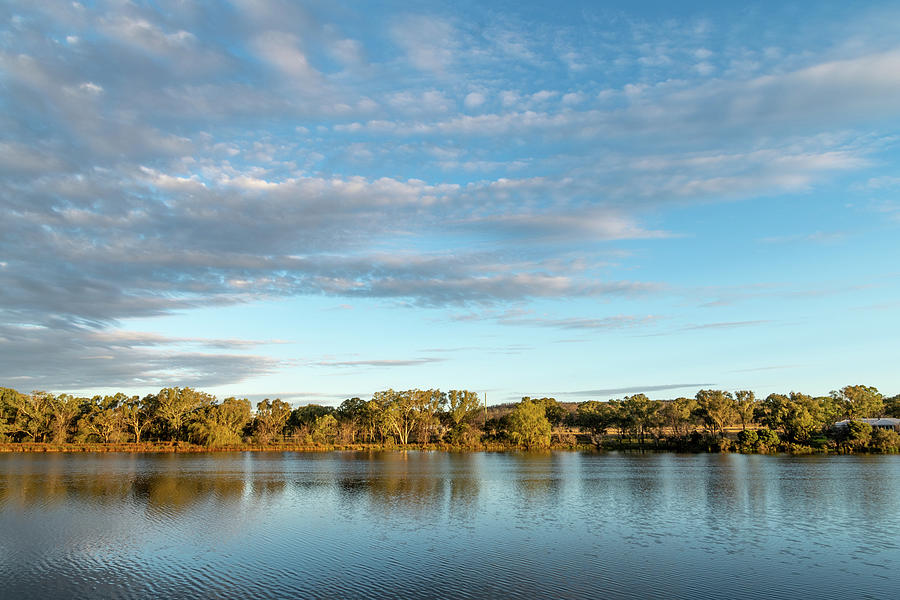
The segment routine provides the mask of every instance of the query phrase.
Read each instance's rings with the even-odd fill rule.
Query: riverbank
[[[501,443],[486,443],[468,446],[458,446],[447,444],[409,444],[405,445],[368,443],[362,444],[296,444],[292,443],[258,444],[252,443],[215,446],[208,446],[182,442],[52,444],[22,442],[18,443],[0,443],[0,454],[21,453],[192,453],[269,452],[333,452],[344,451],[367,452],[432,451],[456,453],[477,452],[510,452],[528,450],[519,446]],[[531,449],[541,451],[567,451],[601,453],[606,452],[634,452],[708,454],[774,454],[778,453],[798,455],[811,454],[892,454],[898,451],[893,448],[851,448],[825,443],[812,446],[789,444],[763,449],[742,448],[724,439],[724,444],[680,445],[661,443],[641,443],[637,441],[608,438],[599,446],[590,443],[554,444],[547,448]]]
[[[213,452],[317,452],[340,451],[406,451],[410,450],[460,452],[501,451],[517,450],[517,447],[504,444],[485,444],[463,447],[446,444],[409,444],[401,446],[396,444],[357,444],[327,445],[280,443],[276,444],[240,444],[217,446],[206,446],[183,442],[139,443],[111,443],[61,444],[21,442],[23,443],[0,443],[0,453],[190,453]],[[591,447],[562,446],[551,449],[572,450],[587,450]]]

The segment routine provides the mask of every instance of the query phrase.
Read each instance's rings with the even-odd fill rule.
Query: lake
[[[247,453],[191,454],[0,454],[0,598],[573,598],[900,598],[900,456],[795,456],[639,454],[390,452],[386,453]]]

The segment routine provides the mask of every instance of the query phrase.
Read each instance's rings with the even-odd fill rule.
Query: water
[[[689,455],[661,454],[347,453],[100,454],[96,455],[26,454],[0,455],[0,598],[478,598],[900,598],[900,457]]]

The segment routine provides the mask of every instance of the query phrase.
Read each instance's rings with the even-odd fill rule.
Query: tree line
[[[854,384],[818,398],[799,393],[771,394],[760,401],[752,391],[700,390],[694,397],[655,401],[640,393],[615,400],[565,403],[552,398],[525,398],[514,404],[485,407],[475,392],[464,390],[385,390],[374,393],[371,399],[349,398],[336,407],[310,404],[294,408],[286,401],[265,399],[253,406],[249,400],[230,397],[220,401],[210,394],[190,388],[167,388],[143,397],[119,394],[87,398],[43,392],[24,394],[9,388],[0,388],[0,442],[73,443],[186,443],[215,447],[249,444],[271,445],[289,442],[308,445],[447,445],[457,447],[509,446],[531,448],[591,444],[598,447],[648,447],[683,450],[732,450],[750,452],[814,449],[900,451],[900,436],[895,432],[876,429],[858,419],[885,416],[900,417],[900,396],[886,398],[874,387]],[[833,429],[834,422],[850,419],[849,427]]]

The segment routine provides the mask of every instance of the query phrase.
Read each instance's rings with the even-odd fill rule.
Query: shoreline
[[[745,452],[722,450],[697,450],[621,444],[600,448],[593,445],[578,444],[574,445],[554,445],[548,448],[532,449],[503,444],[484,444],[476,446],[455,446],[447,444],[410,444],[401,446],[394,444],[354,444],[332,445],[278,444],[242,444],[218,446],[206,446],[182,442],[178,443],[163,442],[159,443],[109,443],[61,444],[21,442],[17,443],[0,443],[0,454],[81,454],[130,453],[177,454],[252,452],[285,452],[308,453],[341,452],[395,452],[418,451],[457,453],[498,452],[541,452],[558,451],[579,452],[600,454],[610,452],[644,453],[703,454],[749,454],[772,455],[778,454],[805,455],[893,454],[889,452],[861,452],[843,451],[830,448],[817,448],[807,447],[771,452]]]

